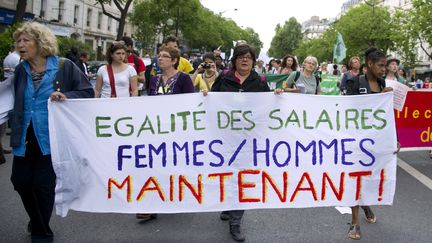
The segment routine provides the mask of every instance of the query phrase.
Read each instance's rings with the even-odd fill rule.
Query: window
[[[98,15],[98,24],[97,25],[98,29],[101,29],[102,16],[102,12],[99,12]]]
[[[107,30],[110,31],[111,29],[112,22],[112,18],[110,17],[108,17],[108,21]]]
[[[90,27],[90,23],[92,16],[92,9],[88,8],[90,9],[87,9],[87,21],[86,26],[89,27]]]
[[[58,10],[58,21],[62,21],[63,19],[64,2],[65,1],[59,1]]]
[[[75,5],[74,10],[74,24],[77,24],[78,23],[79,9],[79,5]]]

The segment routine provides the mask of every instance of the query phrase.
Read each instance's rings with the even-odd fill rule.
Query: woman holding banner
[[[365,53],[367,70],[367,74],[358,76],[354,76],[348,79],[346,83],[346,95],[352,95],[373,94],[392,91],[392,88],[386,86],[383,77],[386,71],[386,55],[382,51],[375,48],[369,48]],[[348,238],[357,240],[361,238],[359,215],[359,205],[351,208],[352,212],[352,220],[348,234]],[[366,222],[372,224],[376,222],[376,217],[369,206],[361,206],[366,216]]]
[[[114,41],[107,50],[106,57],[108,64],[100,67],[97,73],[95,89],[95,98],[106,98],[138,96],[137,75],[135,68],[127,63],[127,48],[124,41]]]
[[[297,70],[297,62],[294,56],[293,56],[289,54],[283,58],[281,65],[279,69],[278,74],[290,75],[293,72]]]
[[[184,73],[177,70],[177,66],[179,65],[180,55],[180,51],[176,48],[168,46],[163,46],[160,51],[158,58],[158,65],[162,73],[162,74],[154,76],[150,81],[148,91],[148,95],[165,95],[185,93],[194,93],[194,88],[193,83],[189,75]]]
[[[254,69],[256,58],[255,50],[247,44],[243,43],[235,46],[231,62],[233,66],[232,70],[222,73],[215,82],[212,87],[211,92],[264,92],[271,91],[264,76],[258,74]],[[237,241],[244,241],[245,237],[241,230],[241,220],[245,210],[233,210],[229,211],[225,211],[220,214],[220,218],[223,220],[229,220],[229,228],[233,239]]]
[[[157,63],[161,73],[151,78],[147,91],[149,96],[158,95],[168,95],[186,93],[194,93],[194,86],[192,81],[189,75],[184,73],[177,70],[179,64],[180,56],[180,51],[176,48],[169,46],[163,46],[158,54]],[[136,218],[144,221],[153,219],[157,218],[157,214],[137,213]]]
[[[94,96],[93,88],[87,78],[74,63],[69,60],[54,55],[58,50],[56,38],[45,25],[34,22],[28,22],[14,32],[13,36],[18,51],[23,61],[16,67],[14,81],[15,92],[14,109],[9,115],[11,130],[11,145],[14,155],[11,179],[15,190],[19,193],[26,211],[30,218],[27,229],[31,233],[32,241],[52,242],[53,238],[53,233],[49,225],[50,219],[54,204],[55,196],[56,175],[53,169],[51,157],[48,123],[48,98],[52,101],[63,101],[70,98],[90,98]]]

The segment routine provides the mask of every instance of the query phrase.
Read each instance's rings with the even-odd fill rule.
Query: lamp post
[[[372,7],[372,11],[373,25],[374,26],[376,27],[375,9],[376,4],[377,6],[377,2],[378,1],[374,0],[365,1],[367,0],[363,1],[369,6]],[[373,36],[369,41],[369,46],[375,46],[375,42],[373,38]],[[372,30],[371,33],[372,36],[374,34]]]

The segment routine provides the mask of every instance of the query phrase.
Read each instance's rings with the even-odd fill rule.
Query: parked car
[[[98,69],[102,66],[107,64],[107,61],[89,61],[88,64],[89,79],[91,83],[93,86],[94,88],[96,81],[96,76]]]

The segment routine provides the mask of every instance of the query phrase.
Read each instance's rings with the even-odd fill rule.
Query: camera
[[[203,69],[210,69],[211,67],[211,65],[207,63],[204,63],[201,65]]]

